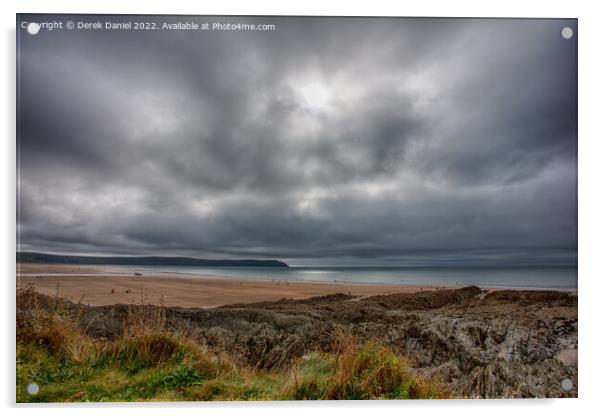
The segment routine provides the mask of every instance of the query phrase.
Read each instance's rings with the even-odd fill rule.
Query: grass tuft
[[[407,360],[374,342],[361,343],[353,336],[341,333],[332,353],[314,352],[305,355],[292,364],[289,370],[264,371],[236,363],[226,352],[207,349],[185,334],[170,332],[166,324],[164,311],[141,307],[131,307],[123,333],[114,339],[93,339],[84,333],[78,323],[77,308],[66,308],[59,299],[50,300],[40,297],[31,288],[25,287],[17,292],[17,402],[123,401],[232,400],[412,399],[449,397],[448,393],[435,383],[421,379],[413,374]],[[27,395],[26,386],[33,381],[41,387],[38,395]]]

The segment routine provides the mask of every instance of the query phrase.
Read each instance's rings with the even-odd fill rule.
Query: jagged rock
[[[82,324],[83,328],[85,332],[94,337],[112,338],[120,335],[123,329],[123,321],[118,316],[115,309],[109,309],[103,313],[91,314],[89,319]]]
[[[223,348],[240,361],[264,369],[285,369],[299,357],[315,351],[334,351],[341,332],[350,332],[360,340],[375,340],[408,357],[415,370],[426,377],[434,377],[445,383],[454,394],[461,397],[573,397],[577,395],[577,297],[569,293],[538,291],[484,291],[475,286],[454,290],[439,290],[368,297],[361,299],[341,294],[301,300],[284,300],[246,305],[233,305],[210,309],[167,308],[162,312],[168,329],[190,334],[206,346]],[[91,336],[108,337],[120,335],[130,310],[139,308],[150,316],[154,313],[152,307],[117,306],[89,307],[78,305],[81,325]],[[566,393],[560,388],[560,381],[565,378],[572,380],[574,388]],[[71,303],[65,308],[76,308]]]

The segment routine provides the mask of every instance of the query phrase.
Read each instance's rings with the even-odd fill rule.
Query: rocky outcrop
[[[460,289],[426,291],[413,294],[396,294],[358,299],[342,294],[305,299],[226,306],[214,309],[189,309],[123,305],[96,307],[78,306],[81,325],[92,337],[111,337],[120,334],[132,313],[160,314],[167,329],[185,333],[204,345],[226,350],[239,360],[263,369],[286,368],[297,358],[312,351],[333,351],[342,332],[350,332],[361,340],[374,340],[409,358],[415,370],[422,375],[439,379],[457,396],[485,398],[504,397],[576,397],[577,390],[577,296],[570,293],[546,291],[484,291],[474,286]],[[561,390],[562,379],[572,380],[573,388],[568,391]]]

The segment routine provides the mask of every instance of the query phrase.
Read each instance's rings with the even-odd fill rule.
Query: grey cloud
[[[170,254],[221,257],[276,257],[301,263],[502,264],[574,263],[576,259],[576,42],[560,38],[560,27],[577,22],[565,20],[226,18],[232,20],[276,23],[277,32],[222,32],[43,32],[34,37],[20,34],[19,101],[20,206],[18,216],[21,249],[77,253]]]

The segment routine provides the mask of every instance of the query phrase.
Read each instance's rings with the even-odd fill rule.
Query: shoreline
[[[157,305],[193,308],[212,308],[231,304],[252,303],[285,299],[299,299],[343,293],[360,298],[370,296],[397,293],[414,293],[426,290],[456,289],[467,285],[416,285],[381,283],[366,283],[343,281],[331,282],[231,277],[182,272],[151,271],[143,268],[120,268],[120,266],[25,263],[17,263],[17,288],[30,284],[40,293],[64,298],[76,303],[80,302],[93,306],[120,304],[153,304]],[[491,286],[479,286],[490,291],[507,290],[534,290],[568,292],[577,293],[577,289]],[[144,272],[139,275],[134,273]]]

